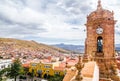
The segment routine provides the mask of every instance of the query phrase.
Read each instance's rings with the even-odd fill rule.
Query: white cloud
[[[43,40],[40,38],[47,39],[44,43],[54,43],[60,43],[60,41],[65,43],[69,43],[76,44],[76,43],[80,44],[84,44],[84,42],[86,35],[85,28],[84,24],[86,23],[86,16],[96,9],[97,5],[97,1],[95,0],[83,0],[85,1],[79,0],[0,0],[0,32],[1,32],[0,36],[3,37],[11,37],[24,39],[28,39],[40,41]],[[113,10],[115,13],[115,19],[119,21],[117,22],[116,26],[118,26],[115,31],[119,31],[120,27],[119,25],[120,21],[120,10],[119,8],[120,2],[117,0],[112,1],[114,2],[107,0],[102,1],[103,8],[107,9],[111,11]],[[120,33],[116,33],[116,39],[117,43],[120,43],[119,38],[120,40]],[[50,41],[51,39],[52,41],[52,42]],[[14,32],[17,31],[19,32]]]

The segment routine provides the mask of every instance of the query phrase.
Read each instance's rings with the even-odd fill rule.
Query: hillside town
[[[37,42],[33,40],[24,40],[12,38],[0,38],[0,81],[120,81],[120,50],[116,50],[115,45],[115,25],[117,21],[114,18],[114,11],[111,11],[103,8],[101,0],[98,0],[97,4],[96,9],[87,15],[86,20],[86,25],[85,23],[86,30],[83,31],[86,32],[86,36],[85,41],[81,41],[84,42],[84,53],[76,52],[73,50],[68,50],[50,45]],[[72,40],[72,34],[70,35],[71,39],[70,40],[74,41],[76,40]],[[62,5],[62,3],[57,3],[57,5]],[[24,26],[29,24],[22,24],[23,27]],[[41,28],[45,33],[47,30],[45,30]],[[21,24],[16,22],[15,25],[16,27],[16,24]],[[72,22],[73,25],[77,22]],[[44,25],[49,27],[49,24]],[[73,29],[78,30],[77,28],[71,28]],[[10,23],[12,22],[5,20],[4,20]],[[28,27],[32,28],[32,25]],[[60,40],[56,38],[56,41]],[[52,29],[48,29],[49,31],[53,29],[51,28]],[[41,36],[44,35],[44,34],[40,34]],[[72,9],[71,7],[68,11]],[[55,23],[59,24],[57,21]],[[28,34],[26,33],[22,32],[25,34]],[[56,16],[53,17],[57,18]],[[42,27],[43,25],[40,24]],[[48,41],[52,41],[52,38],[51,40]],[[37,18],[37,16],[34,17]],[[66,23],[65,26],[67,26]]]
[[[35,77],[40,76],[40,78],[44,78],[46,75],[47,72],[50,76],[56,75],[54,74],[60,74],[58,75],[64,76],[66,72],[66,67],[70,67],[75,65],[77,63],[79,54],[72,54],[71,50],[70,52],[66,51],[68,52],[62,50],[62,53],[61,50],[62,49],[56,50],[56,47],[51,47],[46,49],[43,44],[43,48],[41,45],[41,48],[43,49],[37,48],[37,51],[36,48],[32,48],[32,49],[28,47],[24,47],[20,44],[19,46],[17,41],[17,43],[13,42],[9,42],[9,39],[4,39],[8,41],[7,42],[1,41],[3,43],[0,43],[1,44],[0,49],[0,59],[1,57],[0,64],[0,70],[2,70],[2,69],[10,67],[12,63],[13,63],[15,59],[19,58],[20,62],[21,60],[22,65],[24,68],[28,68],[29,69],[28,74],[29,72],[31,73],[33,69],[35,72]],[[40,74],[39,76],[38,71],[43,72],[41,76]],[[24,41],[21,40],[23,44]],[[30,43],[32,42],[29,43],[31,44],[34,42]],[[40,68],[41,67],[43,68]]]
[[[0,52],[0,58],[1,56],[0,63],[0,70],[2,70],[2,69],[10,67],[12,63],[13,63],[16,58],[19,58],[21,62],[23,67],[28,69],[27,75],[28,73],[28,75],[34,71],[34,77],[40,77],[38,78],[34,78],[34,80],[38,80],[43,78],[46,79],[47,75],[52,76],[56,75],[56,74],[58,75],[65,76],[66,73],[69,68],[71,68],[77,64],[79,60],[78,56],[80,55],[83,56],[80,54],[72,54],[62,53],[58,51],[49,51],[45,49],[41,50],[43,51],[37,50],[38,51],[34,50],[34,51],[30,49],[23,49],[15,48],[11,45],[14,43],[9,43],[9,45],[1,45]],[[116,61],[118,69],[119,69],[118,72],[120,72],[120,52],[118,52],[120,51],[116,52]],[[23,80],[27,80],[25,79],[20,79]],[[25,76],[25,77],[29,79],[29,78]],[[5,41],[4,44],[6,43]]]

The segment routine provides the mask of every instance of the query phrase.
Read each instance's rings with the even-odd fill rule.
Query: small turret
[[[102,10],[101,0],[98,0],[97,10]]]

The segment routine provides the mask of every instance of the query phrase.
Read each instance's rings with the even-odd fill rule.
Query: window
[[[59,75],[60,73],[61,72],[56,72],[54,73]]]
[[[111,20],[109,17],[108,20]]]
[[[5,65],[3,65],[2,64],[1,69],[5,68]]]
[[[46,70],[46,73],[49,73],[49,70]]]
[[[42,72],[42,70],[38,70],[38,73],[41,74]]]
[[[10,66],[12,65],[8,65],[8,69]]]
[[[50,66],[48,65],[43,66],[46,68],[50,68]]]
[[[32,64],[32,66],[36,66],[38,64]]]

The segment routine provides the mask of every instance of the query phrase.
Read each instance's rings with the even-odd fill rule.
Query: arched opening
[[[38,70],[37,74],[38,72],[38,77],[41,78],[42,78],[42,70]]]
[[[101,36],[100,35],[97,39],[97,52],[103,52],[103,40]]]

